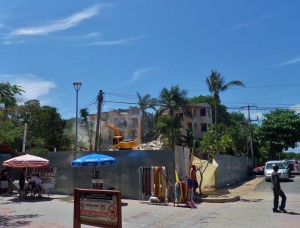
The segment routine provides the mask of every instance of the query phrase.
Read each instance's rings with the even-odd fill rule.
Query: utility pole
[[[27,133],[27,122],[25,122],[24,127],[23,142],[22,151],[24,154],[25,150],[26,143],[26,139],[27,135],[26,137]]]
[[[252,175],[250,176],[253,176],[254,164],[254,159],[253,142],[253,138],[251,122],[254,121],[258,121],[258,116],[256,120],[251,120],[250,115],[250,109],[255,107],[257,106],[253,106],[247,105],[248,106],[243,106],[241,107],[242,109],[247,108],[248,112],[248,119],[249,129],[250,141],[249,139],[250,143],[251,159],[251,173]]]
[[[103,94],[104,94],[102,90],[100,90],[97,97],[97,121],[96,128],[95,145],[94,150],[96,151],[98,150],[99,132],[100,127],[101,113],[101,109],[103,101]],[[101,135],[100,136],[101,138]]]

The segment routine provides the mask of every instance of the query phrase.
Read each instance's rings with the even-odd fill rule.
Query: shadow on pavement
[[[300,215],[299,213],[293,212],[288,212],[289,215]]]
[[[293,172],[295,171],[292,171],[292,175],[298,176],[299,174],[300,176],[300,172],[299,171]]]
[[[293,179],[289,179],[284,182],[294,182],[294,180]]]
[[[9,199],[8,202],[14,203],[18,203],[25,202],[30,203],[41,202],[45,201],[46,202],[54,200],[52,199],[54,198],[47,197],[37,198],[31,197],[21,198],[17,197],[15,198]]]
[[[128,203],[122,202],[121,201],[121,206],[128,206]]]
[[[29,227],[29,226],[31,222],[29,221],[20,221],[20,219],[24,219],[38,217],[41,215],[31,214],[27,214],[29,215],[19,215],[15,216],[7,215],[8,216],[2,215],[0,217],[0,227]]]
[[[260,202],[264,200],[262,199],[253,199],[249,200],[245,199],[241,199],[240,201],[245,202]]]

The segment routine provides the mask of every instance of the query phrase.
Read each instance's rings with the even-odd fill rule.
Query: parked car
[[[277,160],[273,161],[267,161],[265,164],[264,174],[266,182],[271,180],[271,174],[274,170],[273,171],[273,166],[277,165],[279,168],[278,172],[280,180],[289,180],[290,174],[290,170],[287,165],[286,165],[284,161],[280,161]]]
[[[294,171],[294,167],[293,163],[289,160],[281,160],[284,162],[285,166],[287,166],[289,169],[289,176],[291,179],[292,173],[290,172]]]
[[[265,166],[260,166],[255,168],[254,169],[254,173],[257,175],[264,175],[264,172]]]

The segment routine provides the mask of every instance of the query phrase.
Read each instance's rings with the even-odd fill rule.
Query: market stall
[[[12,158],[3,162],[3,166],[13,168],[21,168],[26,169],[26,172],[25,177],[26,177],[28,176],[27,171],[28,173],[28,168],[33,168],[37,169],[45,167],[49,165],[49,160],[36,156],[28,154],[24,155]],[[20,181],[16,180],[11,183],[18,189],[20,189],[19,182]],[[28,190],[28,182],[27,178],[26,178],[25,183],[24,190],[25,192],[27,188]],[[24,192],[20,192],[20,196],[22,196],[25,194],[21,194]],[[42,192],[41,192],[37,195],[41,196]],[[45,186],[47,191],[50,190],[46,187],[48,186]]]
[[[147,200],[151,202],[152,203],[160,203],[164,204],[168,203],[168,194],[169,190],[168,187],[167,168],[163,166],[147,166],[145,167],[140,167],[139,170],[139,196],[140,202],[144,202]]]
[[[99,176],[99,172],[96,168],[97,166],[101,166],[108,165],[116,163],[116,159],[112,157],[106,155],[93,153],[85,156],[80,157],[72,161],[71,164],[72,167],[92,167],[93,169],[92,175],[91,178],[91,189],[97,189],[106,190],[110,189],[110,180],[106,179],[100,179]]]

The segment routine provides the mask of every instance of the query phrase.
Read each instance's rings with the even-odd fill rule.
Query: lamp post
[[[75,138],[75,143],[74,150],[77,151],[77,147],[78,131],[78,91],[79,91],[82,84],[81,82],[75,81],[77,82],[73,82],[73,85],[75,89],[76,93],[76,123]]]

